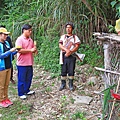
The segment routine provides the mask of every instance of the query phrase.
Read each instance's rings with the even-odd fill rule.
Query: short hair
[[[32,28],[32,26],[28,24],[24,24],[22,27],[22,32],[23,34],[23,30],[27,30]]]
[[[69,25],[73,28],[71,29],[74,29],[74,24],[71,22],[67,22],[65,26],[66,29],[67,25]]]

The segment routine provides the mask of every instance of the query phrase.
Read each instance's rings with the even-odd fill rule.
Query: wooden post
[[[103,43],[104,55],[104,66],[106,70],[110,70],[111,67],[110,62],[111,58],[110,57],[110,43],[109,42],[105,42]],[[105,84],[105,88],[109,87],[110,83],[110,73],[105,73],[104,78]],[[107,76],[108,77],[105,76],[106,74]]]
[[[110,70],[110,54],[109,56],[110,50],[109,52],[110,48],[110,43],[106,42],[103,44],[104,54],[104,65],[105,69]]]

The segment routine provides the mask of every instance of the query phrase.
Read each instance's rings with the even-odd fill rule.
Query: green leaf
[[[117,2],[115,1],[113,1],[111,2],[112,8],[115,7],[115,6]]]

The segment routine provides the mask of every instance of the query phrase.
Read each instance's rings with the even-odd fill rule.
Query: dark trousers
[[[18,95],[20,96],[24,95],[30,91],[31,90],[29,90],[31,85],[33,74],[33,67],[31,66],[17,66],[18,72]]]
[[[63,64],[61,66],[61,76],[63,76],[63,77],[67,76],[68,73],[68,76],[74,76],[75,70],[75,68],[76,58],[71,55],[69,57],[65,57],[65,53],[63,53]]]

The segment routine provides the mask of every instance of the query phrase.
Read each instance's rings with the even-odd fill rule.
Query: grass
[[[9,108],[1,108],[0,110],[0,114],[2,114],[2,117],[1,115],[0,120],[16,120],[20,118],[20,120],[27,120],[25,117],[30,115],[31,114],[30,109],[31,107],[30,106],[32,105],[28,104],[22,104],[22,101],[18,100],[14,101],[14,104],[13,105],[8,107]]]
[[[72,120],[78,120],[76,119],[84,120],[88,120],[84,117],[85,113],[79,111],[75,111],[77,112],[72,115]]]
[[[17,88],[15,84],[14,86],[11,82],[9,86],[9,90],[8,94],[9,92],[9,96],[10,100],[12,98],[13,105],[12,105],[7,108],[0,108],[0,117],[1,115],[0,120],[19,120],[17,119],[22,120],[27,120],[26,116],[29,116],[31,113],[30,108],[31,110],[31,104],[28,104],[27,102],[27,104],[23,102],[23,101],[18,98],[17,93]]]

